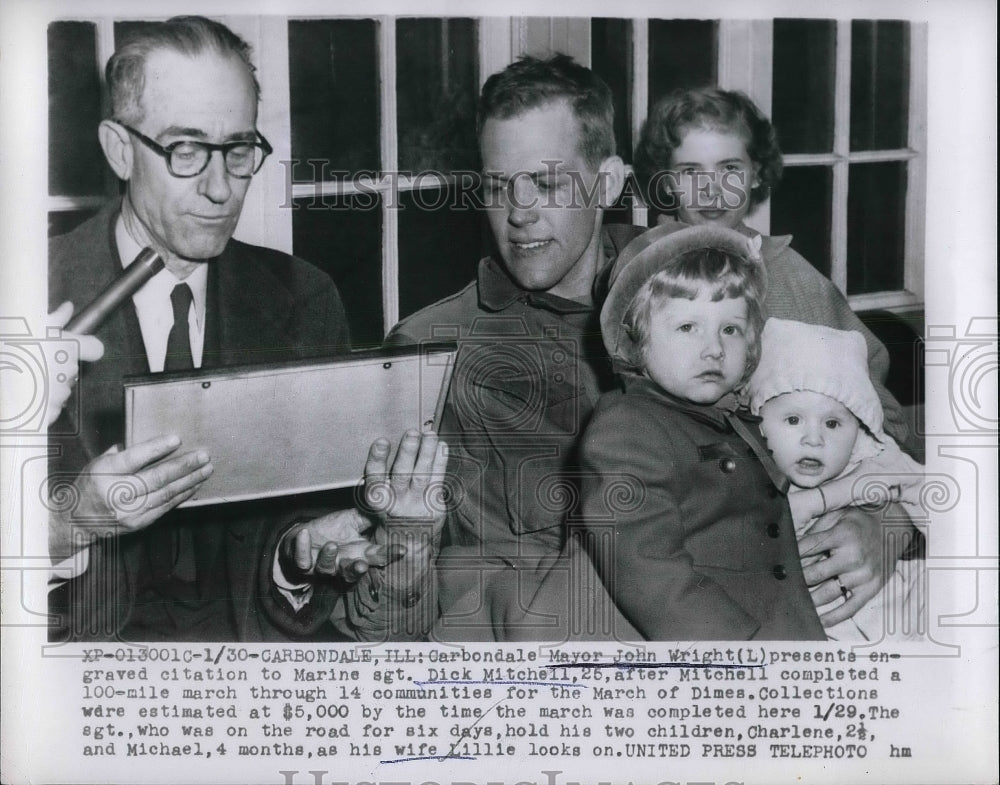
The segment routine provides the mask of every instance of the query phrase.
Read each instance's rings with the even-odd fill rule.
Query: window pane
[[[649,98],[651,104],[674,90],[693,87],[711,86],[717,84],[717,25],[716,21],[696,20],[649,20]]]
[[[776,19],[773,25],[773,85],[772,120],[777,130],[781,149],[786,153],[807,153],[830,152],[833,146],[833,130],[836,22],[824,20]]]
[[[847,252],[848,294],[856,294],[903,289],[905,244],[905,200],[907,180],[905,161],[867,164],[858,164],[850,166],[848,202],[848,247]]]
[[[297,161],[320,159],[328,169],[354,173],[365,170],[377,171],[381,165],[379,146],[379,87],[376,42],[377,24],[372,20],[290,20],[288,26],[290,96],[292,157]],[[313,172],[310,166],[299,164],[293,170],[294,180],[311,180]]]
[[[828,278],[831,270],[831,247],[832,168],[824,166],[798,166],[785,169],[780,183],[771,196],[771,230],[773,235],[793,235],[792,247]]]
[[[339,198],[327,197],[322,199],[310,197],[294,199],[293,226],[293,252],[324,270],[337,284],[350,321],[353,349],[380,345],[383,337],[381,287],[381,257],[380,246],[382,222],[379,197],[373,193]]]
[[[874,21],[854,20],[852,25],[850,146],[852,150],[897,149],[907,147],[908,94],[909,90],[909,32],[908,23],[896,21]]]
[[[461,289],[474,279],[479,259],[488,254],[487,228],[481,212],[475,208],[482,198],[477,189],[461,189],[453,186],[445,189],[435,188],[400,193],[398,218],[399,234],[399,302],[401,318]]]
[[[398,159],[401,170],[415,172],[433,170],[446,173],[459,169],[477,169],[478,151],[475,129],[475,109],[478,91],[476,48],[477,40],[474,19],[398,19],[396,26],[397,117],[399,146]]]
[[[48,26],[49,164],[49,195],[95,195],[103,192],[104,161],[97,139],[97,130],[101,117],[101,94],[96,52],[95,24],[82,22],[54,22]]]
[[[98,212],[97,208],[66,211],[52,211],[48,213],[48,236],[53,237],[68,233]]]
[[[131,20],[133,21],[119,21],[114,23],[114,35],[116,48],[120,46],[133,34],[137,32],[141,32],[145,29],[153,27],[160,23],[152,21]]]
[[[596,18],[591,21],[591,46],[592,68],[609,86],[612,92],[615,115],[614,129],[619,153],[627,163],[632,163],[632,134],[630,100],[632,48],[631,21],[626,19]]]
[[[621,199],[613,206],[604,210],[603,225],[618,224],[630,224],[634,223],[632,213],[632,198],[625,200]],[[650,220],[650,225],[655,225],[655,220],[653,210],[647,215]]]

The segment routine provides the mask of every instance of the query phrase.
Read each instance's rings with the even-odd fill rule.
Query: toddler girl
[[[579,514],[597,570],[621,611],[645,638],[655,640],[822,639],[824,634],[802,577],[789,509],[783,490],[788,485],[765,451],[748,411],[737,409],[734,391],[744,383],[758,362],[763,283],[758,244],[730,229],[709,225],[677,231],[656,228],[631,243],[615,263],[601,321],[604,343],[622,375],[624,390],[602,396],[584,435],[582,446],[581,505]]]
[[[872,504],[884,507],[888,501],[900,501],[906,506],[917,506],[922,486],[924,468],[904,454],[883,429],[882,407],[868,376],[864,339],[857,333],[773,318],[767,321],[762,334],[761,359],[745,390],[752,412],[762,417],[761,429],[777,465],[796,489],[788,494],[797,537],[828,530],[840,516],[836,511],[853,505]],[[920,638],[924,596],[919,583],[924,564],[922,559],[901,559],[881,592],[848,619],[826,629],[829,639],[852,641],[907,640]],[[819,609],[821,615],[849,599],[851,590],[838,578],[842,599]],[[803,566],[822,557],[803,556]],[[899,536],[910,536],[910,528],[899,529]]]

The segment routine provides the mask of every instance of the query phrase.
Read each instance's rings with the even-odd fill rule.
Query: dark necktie
[[[171,296],[174,321],[168,337],[167,347],[163,371],[189,370],[194,368],[193,359],[191,351],[189,326],[188,319],[193,297],[190,287],[185,283],[179,283],[172,289]]]
[[[149,534],[147,547],[152,568],[157,581],[165,580],[173,573],[181,573],[177,577],[194,581],[194,567],[190,558],[194,549],[190,533],[176,521],[171,518],[166,521],[158,521]],[[190,344],[189,313],[193,297],[189,284],[177,283],[170,294],[173,311],[173,325],[168,336],[167,347],[164,362],[164,371],[190,370],[194,368]]]

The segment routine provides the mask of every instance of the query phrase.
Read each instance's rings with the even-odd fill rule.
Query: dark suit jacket
[[[265,640],[292,637],[299,630],[315,630],[314,620],[290,618],[289,625],[275,626],[265,609],[281,599],[272,594],[263,555],[292,515],[280,502],[236,504],[172,511],[147,529],[92,546],[88,571],[52,596],[54,636],[87,639]],[[325,274],[303,261],[279,252],[231,240],[219,257],[209,262],[205,342],[202,367],[209,368],[338,354],[349,350],[349,329],[336,287]],[[106,347],[103,359],[82,366],[76,394],[50,432],[53,455],[50,464],[50,493],[71,480],[91,460],[122,439],[123,417],[122,378],[149,371],[137,316],[130,300],[95,332]],[[71,299],[78,308],[89,302],[122,269],[113,235],[119,207],[116,203],[50,245],[49,293],[52,306]],[[172,525],[197,536],[197,582],[186,584],[171,572],[174,561],[156,561],[156,531]],[[247,413],[250,427],[253,418],[267,413]]]

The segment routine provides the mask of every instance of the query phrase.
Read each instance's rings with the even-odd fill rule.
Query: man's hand
[[[389,449],[389,441],[382,439],[373,444],[365,470],[365,502],[381,519],[383,525],[376,529],[376,541],[389,543],[389,547],[405,547],[405,557],[387,566],[383,572],[385,592],[405,608],[420,607],[426,611],[428,598],[433,598],[434,572],[431,566],[440,550],[440,540],[446,517],[450,494],[445,484],[448,455],[447,445],[434,434],[409,431],[402,438],[389,476],[385,470]],[[407,635],[422,626],[407,625]]]
[[[70,396],[79,372],[79,362],[85,361],[92,362],[102,358],[104,350],[103,344],[96,337],[64,332],[61,336],[74,340],[79,349],[79,356],[69,366],[53,356],[53,352],[64,350],[65,344],[53,342],[42,342],[48,373],[48,395],[46,413],[46,426],[50,426],[59,416],[63,407]],[[73,304],[65,301],[47,317],[49,326],[61,328],[65,326],[73,314]]]
[[[886,570],[886,560],[883,556],[884,541],[881,518],[856,508],[847,508],[836,524],[827,530],[807,534],[799,540],[799,549],[801,557],[826,555],[826,557],[804,568],[804,578],[811,591],[815,606],[821,607],[844,595],[846,602],[819,617],[823,625],[829,627],[853,616],[861,607],[875,596],[888,579],[891,569]],[[893,566],[900,553],[896,553],[892,561]]]
[[[385,528],[375,532],[384,536],[411,538],[417,530],[433,539],[438,538],[444,525],[446,512],[444,502],[447,495],[443,484],[448,455],[447,445],[432,433],[421,434],[416,431],[408,431],[401,440],[390,475],[386,470],[390,444],[387,439],[378,439],[371,447],[365,469],[365,504],[385,523]]]
[[[354,583],[372,567],[385,567],[404,562],[411,567],[404,572],[412,575],[414,563],[420,565],[420,574],[428,567],[433,542],[443,527],[445,512],[442,505],[436,503],[447,462],[447,448],[435,435],[410,431],[402,438],[392,469],[388,470],[389,440],[381,438],[372,443],[364,469],[364,513],[354,509],[338,511],[292,527],[279,543],[278,557],[282,575],[291,585],[321,578],[337,578]]]
[[[85,528],[88,532],[119,534],[143,529],[192,496],[214,470],[205,451],[177,452],[181,441],[175,436],[162,436],[122,449],[116,445],[88,464],[72,483],[72,487],[50,486],[50,554],[55,561],[68,557],[73,551],[72,536],[74,527]],[[62,504],[64,500],[72,501],[72,506]]]
[[[353,584],[373,566],[383,566],[402,557],[406,547],[380,545],[371,542],[365,535],[371,528],[371,522],[354,509],[338,511],[304,523],[294,525],[282,539],[279,545],[279,563],[283,575],[290,583],[302,583],[318,577],[338,578]]]
[[[884,505],[889,502],[899,502],[907,498],[919,498],[921,488],[925,479],[925,467],[914,460],[900,449],[896,443],[890,439],[888,444],[876,455],[862,461],[850,476],[860,478],[854,493],[854,502],[859,503]],[[865,477],[869,477],[874,481],[866,485],[863,481]]]

